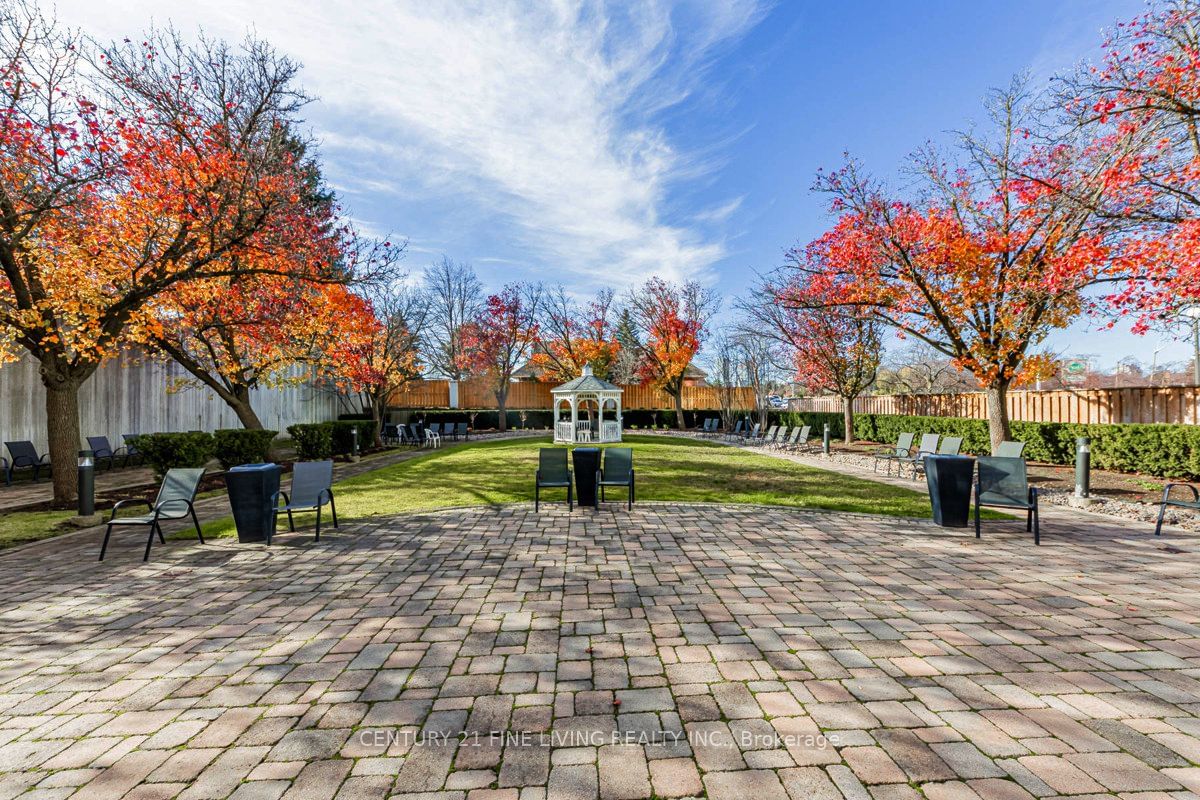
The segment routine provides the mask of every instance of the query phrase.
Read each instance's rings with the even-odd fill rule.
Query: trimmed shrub
[[[331,437],[332,453],[336,455],[350,455],[353,451],[353,430],[358,428],[358,442],[360,451],[372,446],[374,442],[374,422],[370,420],[338,420],[340,421],[324,423],[331,427]]]
[[[270,460],[270,449],[277,432],[268,430],[221,429],[214,432],[214,453],[224,469],[228,469],[239,464],[262,463]]]
[[[150,464],[158,476],[164,475],[169,469],[179,467],[203,467],[213,457],[215,449],[214,436],[205,432],[177,432],[139,435],[133,439],[134,445],[144,457],[146,463]]]
[[[333,429],[329,423],[305,423],[288,426],[288,432],[294,442],[298,460],[323,460],[333,457]]]

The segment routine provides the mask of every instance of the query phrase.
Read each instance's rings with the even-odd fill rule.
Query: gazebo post
[[[570,398],[571,406],[571,442],[575,444],[578,440],[577,429],[578,414],[577,397],[573,393]]]

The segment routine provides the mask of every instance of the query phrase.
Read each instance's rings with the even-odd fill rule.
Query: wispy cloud
[[[346,0],[298,5],[288,0],[210,0],[202,5],[169,0],[156,4],[152,13],[186,28],[199,24],[220,35],[237,36],[250,27],[305,64],[304,81],[320,99],[318,125],[332,180],[352,199],[357,193],[436,196],[511,222],[509,238],[558,271],[590,281],[602,267],[606,281],[633,281],[653,272],[672,278],[705,275],[726,249],[708,227],[734,210],[737,203],[691,217],[664,219],[673,187],[711,167],[712,154],[681,152],[655,116],[684,101],[700,87],[710,59],[741,37],[762,15],[758,0],[696,0],[682,3],[642,2],[614,5],[572,1],[447,3]],[[113,36],[149,19],[146,4],[125,0],[103,4],[66,0],[58,5],[63,18],[86,25],[106,25]],[[441,231],[413,232],[413,236],[438,237]]]

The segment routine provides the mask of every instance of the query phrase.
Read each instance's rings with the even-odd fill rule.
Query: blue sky
[[[894,176],[914,147],[980,117],[982,95],[1026,69],[1039,81],[1097,53],[1103,27],[1140,13],[1138,0],[967,0],[761,3],[754,0],[613,3],[456,2],[213,0],[203,3],[180,0],[59,0],[59,17],[103,38],[130,35],[153,21],[235,38],[252,29],[304,64],[303,82],[317,98],[307,113],[333,181],[362,228],[409,241],[408,266],[415,272],[442,255],[472,263],[489,286],[523,278],[562,283],[583,294],[605,284],[621,289],[654,273],[675,279],[697,277],[732,297],[781,260],[783,249],[814,237],[829,223],[822,199],[808,192],[817,168],[837,166],[848,150],[883,177]],[[1116,332],[1098,333],[1081,324],[1054,337],[1051,348],[1068,355],[1090,354],[1107,366],[1130,354],[1149,362],[1159,340]],[[1182,343],[1165,346],[1159,362],[1189,357]]]

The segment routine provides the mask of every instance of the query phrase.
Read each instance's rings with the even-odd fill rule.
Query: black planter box
[[[579,447],[572,450],[573,468],[576,486],[576,501],[579,506],[591,506],[598,509],[596,478],[600,465],[600,449],[593,447]]]
[[[925,469],[934,522],[942,527],[967,527],[968,523],[975,459],[967,456],[929,455],[925,457]]]
[[[281,468],[274,463],[242,465],[231,468],[225,476],[229,499],[240,543],[265,542],[274,522],[270,500],[280,487]]]

